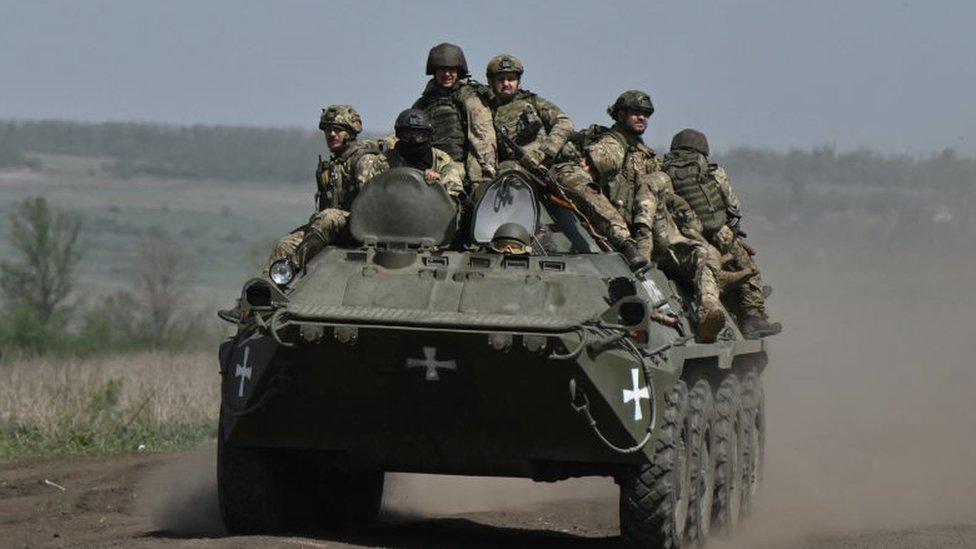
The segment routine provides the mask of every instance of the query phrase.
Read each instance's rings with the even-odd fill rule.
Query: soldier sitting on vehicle
[[[521,81],[524,70],[523,62],[511,55],[503,54],[490,59],[486,69],[486,75],[490,88],[485,97],[487,103],[492,112],[496,132],[501,131],[525,151],[520,161],[535,169],[552,165],[573,131],[572,121],[560,108],[551,102],[521,87]],[[500,164],[499,171],[503,171],[505,162],[517,166],[514,152],[499,142],[498,155]]]
[[[669,153],[664,157],[663,168],[670,178],[674,193],[684,199],[696,219],[690,225],[697,231],[724,256],[730,257],[736,268],[754,273],[739,285],[724,289],[723,300],[736,315],[744,336],[748,338],[757,338],[778,334],[782,328],[781,323],[770,323],[767,316],[762,280],[756,264],[752,258],[754,251],[743,240],[745,235],[740,228],[740,202],[724,169],[708,162],[709,146],[705,134],[693,129],[684,129],[673,137]]]
[[[557,178],[598,231],[623,255],[633,269],[641,269],[650,259],[651,241],[650,227],[636,224],[631,217],[635,198],[637,176],[659,168],[655,155],[643,142],[641,136],[647,128],[647,120],[655,110],[649,96],[642,91],[632,90],[620,95],[607,111],[615,123],[611,128],[595,125],[573,135],[572,143],[565,146],[562,154],[568,160],[555,165]]]
[[[332,105],[322,110],[319,125],[331,154],[327,160],[319,159],[316,175],[317,190],[316,197],[317,212],[307,224],[296,229],[277,242],[271,255],[270,262],[293,255],[309,229],[324,222],[320,213],[329,210],[348,211],[350,204],[363,184],[374,174],[364,160],[370,155],[379,154],[382,150],[380,144],[371,140],[358,141],[357,136],[363,130],[362,120],[356,109],[349,105]]]
[[[616,122],[612,128],[593,126],[575,137],[580,157],[579,163],[565,162],[556,167],[557,173],[578,206],[590,220],[628,260],[636,270],[653,258],[670,277],[684,283],[694,291],[698,318],[698,339],[704,342],[712,342],[725,324],[725,313],[721,303],[716,269],[709,263],[709,246],[703,240],[687,237],[680,230],[668,205],[680,199],[673,195],[667,175],[660,171],[660,165],[653,151],[644,144],[641,136],[647,128],[647,122],[654,109],[648,95],[638,89],[622,93],[607,111]],[[568,157],[572,151],[563,151]]]
[[[463,190],[463,167],[444,152],[431,146],[432,128],[425,113],[417,109],[407,109],[399,114],[394,125],[397,140],[392,148],[367,154],[359,161],[360,175],[364,180],[363,185],[377,175],[391,168],[404,166],[422,170],[426,181],[431,184],[437,183],[443,186],[456,202]],[[294,265],[301,267],[312,257],[328,244],[349,239],[347,229],[350,212],[348,206],[344,208],[327,208],[314,215],[305,230],[303,239],[289,257]],[[347,194],[347,204],[351,205],[352,201],[361,189],[362,184]]]
[[[426,66],[426,74],[432,77],[413,107],[425,111],[433,128],[432,145],[449,154],[454,161],[461,163],[468,186],[465,190],[471,193],[482,182],[492,178],[496,172],[497,162],[496,140],[490,112],[477,92],[479,85],[470,81],[467,63],[462,49],[454,44],[444,43],[434,46],[429,53]]]

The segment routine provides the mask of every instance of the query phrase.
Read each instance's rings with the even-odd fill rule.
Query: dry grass
[[[219,398],[219,379],[215,353],[192,353],[142,352],[85,359],[59,358],[37,358],[14,360],[0,364],[0,458],[28,454],[131,450],[143,443],[148,450],[191,444],[211,431],[216,420]]]

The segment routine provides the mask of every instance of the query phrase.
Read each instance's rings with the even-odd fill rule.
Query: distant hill
[[[39,167],[38,160],[32,154],[88,156],[104,159],[103,169],[118,177],[152,176],[188,179],[218,179],[230,181],[309,182],[318,155],[326,152],[320,132],[302,129],[217,126],[177,126],[141,123],[85,123],[62,121],[0,121],[0,166]],[[950,148],[926,157],[884,155],[866,150],[838,153],[830,145],[806,151],[796,150],[781,152],[751,148],[729,148],[714,156],[737,181],[775,182],[801,192],[809,184],[924,191],[938,190],[971,194],[976,180],[976,158],[959,157]]]
[[[30,166],[30,153],[101,157],[111,159],[106,169],[113,175],[124,177],[143,175],[189,179],[211,179],[280,182],[308,182],[315,170],[315,158],[325,149],[321,134],[307,130],[216,126],[174,126],[138,123],[83,123],[60,121],[7,122],[0,122],[0,166]]]

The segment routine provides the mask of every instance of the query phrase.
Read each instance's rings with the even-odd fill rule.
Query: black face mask
[[[395,147],[398,152],[410,166],[422,170],[432,169],[433,165],[433,154],[431,145],[429,141],[419,142],[409,142],[401,140],[397,142]]]

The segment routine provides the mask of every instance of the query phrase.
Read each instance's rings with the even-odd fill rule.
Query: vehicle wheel
[[[711,526],[714,498],[715,474],[715,462],[711,446],[712,442],[712,418],[714,414],[714,408],[711,384],[704,378],[695,383],[688,396],[688,428],[689,454],[691,465],[691,489],[689,501],[688,523],[686,529],[686,539],[689,546],[702,546],[708,537]]]
[[[246,534],[277,533],[306,526],[314,511],[316,481],[319,477],[319,465],[314,455],[297,451],[237,447],[227,443],[223,434],[223,418],[221,417],[218,430],[217,465],[218,505],[225,526],[231,534]]]
[[[322,510],[323,526],[330,528],[342,528],[366,525],[374,520],[379,513],[381,507],[385,476],[382,471],[344,472],[324,469],[319,486],[319,499]]]
[[[756,504],[764,472],[765,437],[764,392],[761,378],[757,372],[753,370],[746,374],[743,380],[742,388],[744,415],[744,425],[748,443],[743,446],[745,451],[742,513],[747,516],[753,510]]]
[[[636,548],[658,547],[665,548],[682,547],[687,520],[689,496],[691,489],[691,468],[686,449],[687,433],[686,429],[687,387],[683,381],[679,381],[675,387],[667,393],[652,462],[636,465],[617,477],[620,488],[620,529],[625,546]]]
[[[745,442],[741,397],[741,388],[736,374],[728,373],[721,382],[714,396],[715,413],[712,422],[712,451],[715,462],[715,473],[713,515],[713,527],[727,536],[733,533],[740,517],[743,487],[743,456],[742,446]]]

